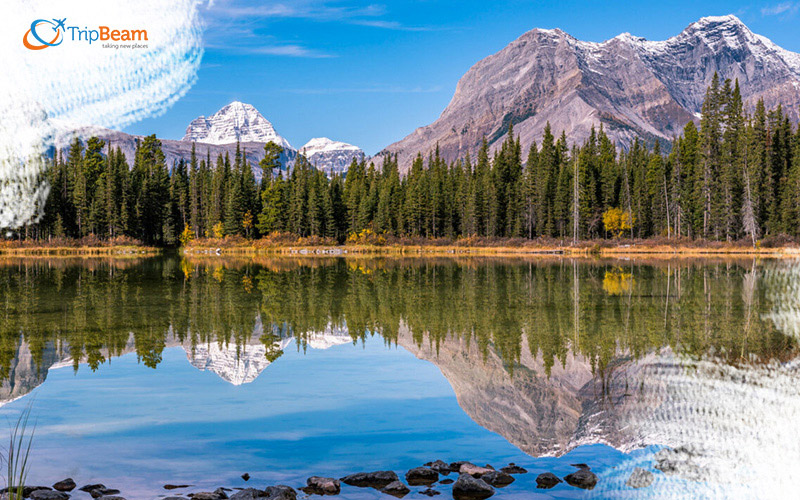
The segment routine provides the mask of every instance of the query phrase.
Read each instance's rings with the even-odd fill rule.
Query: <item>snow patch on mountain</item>
[[[253,345],[245,344],[239,346],[233,345],[221,345],[217,343],[210,343],[197,345],[187,350],[187,357],[192,366],[202,371],[208,370],[216,374],[224,380],[236,386],[252,382],[272,363],[266,358],[267,351],[266,346],[262,344]],[[278,344],[278,349],[283,350],[291,343],[292,338],[284,338]]]
[[[284,138],[278,134],[273,126],[254,106],[237,101],[233,101],[209,117],[201,116],[193,120],[187,128],[183,141],[197,142],[220,145],[241,142],[273,142],[287,149],[292,149],[290,143]]]
[[[362,160],[365,156],[363,150],[354,145],[339,141],[335,141],[325,137],[321,137],[312,139],[299,150],[308,160],[313,165],[317,168],[325,172],[329,177],[335,174],[341,174],[346,172],[353,159]]]

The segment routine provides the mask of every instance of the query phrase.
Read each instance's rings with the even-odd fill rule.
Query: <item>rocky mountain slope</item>
[[[705,17],[690,25],[678,35],[665,41],[649,41],[626,33],[601,43],[581,41],[558,29],[535,29],[521,36],[499,52],[478,62],[459,80],[453,98],[438,120],[384,149],[399,154],[401,169],[407,169],[417,152],[427,153],[438,144],[442,155],[449,160],[476,153],[484,137],[495,146],[501,143],[512,121],[525,147],[534,140],[540,141],[546,123],[550,123],[556,136],[564,130],[571,141],[583,141],[594,127],[603,126],[610,137],[620,146],[627,147],[636,136],[647,141],[669,140],[679,134],[689,120],[698,120],[704,94],[715,72],[722,78],[738,79],[745,102],[751,107],[762,97],[769,108],[780,103],[795,121],[800,113],[800,55],[782,49],[764,37],[753,33],[735,16]]]
[[[322,170],[329,176],[346,172],[348,167],[354,158],[360,160],[365,157],[363,150],[356,146],[346,143],[338,141],[334,141],[325,137],[313,138],[300,149],[300,153],[304,155],[312,165]]]
[[[196,142],[219,145],[230,144],[238,142],[274,142],[286,149],[293,149],[288,141],[277,133],[272,124],[252,105],[234,101],[221,109],[209,117],[199,116],[190,123],[182,140],[186,142]]]

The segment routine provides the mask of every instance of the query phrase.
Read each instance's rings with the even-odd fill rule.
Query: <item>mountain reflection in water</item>
[[[328,259],[194,260],[159,258],[133,261],[12,260],[0,267],[0,293],[4,306],[0,322],[0,400],[7,402],[24,396],[44,382],[49,368],[71,366],[76,370],[99,370],[115,357],[134,352],[143,365],[157,369],[165,348],[182,346],[192,367],[211,371],[233,385],[251,383],[288,349],[323,349],[376,336],[436,365],[452,386],[461,408],[479,425],[499,434],[530,456],[561,455],[584,444],[605,443],[625,452],[655,444],[688,450],[669,477],[659,474],[653,487],[636,492],[636,498],[785,498],[792,494],[800,461],[798,358],[800,272],[794,263],[741,261],[655,261],[651,262],[487,259]],[[591,495],[606,499],[634,492],[623,485],[634,466],[653,468],[653,455],[637,455],[605,475]]]

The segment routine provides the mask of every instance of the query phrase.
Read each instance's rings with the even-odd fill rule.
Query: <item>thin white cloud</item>
[[[441,86],[425,87],[418,86],[414,87],[388,86],[376,86],[372,87],[336,88],[321,88],[315,89],[311,88],[291,89],[283,89],[284,92],[297,94],[314,95],[321,95],[347,93],[408,93],[412,94],[429,93],[434,93],[442,90]]]
[[[256,47],[238,48],[233,50],[243,53],[267,55],[308,58],[324,58],[337,57],[334,55],[321,52],[311,49],[301,45],[293,44],[285,45],[273,45]]]
[[[352,20],[351,23],[357,25],[384,29],[406,31],[431,31],[431,28],[422,26],[407,26],[395,21],[375,19],[376,20]]]
[[[397,21],[384,19],[388,11],[383,4],[372,4],[364,6],[352,6],[332,5],[328,2],[317,0],[296,0],[292,2],[265,5],[248,3],[242,0],[229,0],[216,3],[208,10],[209,24],[217,23],[222,19],[250,20],[254,19],[287,18],[304,19],[325,22],[342,22],[348,24],[393,30],[414,31],[427,31],[431,28],[415,26],[407,26]]]
[[[776,16],[780,15],[789,16],[796,14],[800,8],[800,2],[793,2],[787,1],[774,5],[765,7],[761,9],[762,16]]]

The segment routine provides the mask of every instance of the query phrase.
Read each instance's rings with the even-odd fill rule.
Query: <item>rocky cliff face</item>
[[[484,136],[493,146],[502,142],[511,121],[524,146],[539,140],[548,121],[557,136],[563,130],[571,141],[584,141],[593,126],[603,126],[610,137],[620,146],[627,147],[637,136],[647,141],[669,140],[678,135],[688,121],[698,119],[704,94],[715,72],[722,78],[738,79],[745,102],[751,107],[761,97],[769,107],[780,103],[795,121],[800,112],[800,55],[782,49],[764,37],[754,34],[735,16],[704,18],[690,25],[680,34],[665,41],[649,41],[626,33],[601,43],[580,41],[560,30],[535,29],[523,35],[499,52],[480,61],[460,79],[450,104],[433,124],[420,128],[404,139],[387,147],[384,151],[399,152],[401,169],[407,169],[417,152],[427,153],[438,144],[442,155],[449,160],[476,153]]]
[[[364,152],[358,147],[347,143],[336,141],[323,137],[312,139],[300,149],[300,153],[304,155],[312,165],[323,171],[330,177],[336,174],[342,174],[346,172],[354,157],[359,161],[365,157]]]

